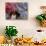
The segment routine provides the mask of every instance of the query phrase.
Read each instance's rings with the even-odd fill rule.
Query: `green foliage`
[[[9,38],[13,36],[16,36],[18,32],[15,26],[6,26],[6,33],[5,31],[6,36],[10,37]]]
[[[38,15],[36,18],[37,20],[42,21],[45,19],[46,21],[46,14],[40,14],[42,15]]]
[[[46,21],[46,15],[44,16],[45,18]]]
[[[43,17],[42,16],[38,16],[35,18],[41,21],[43,20]]]

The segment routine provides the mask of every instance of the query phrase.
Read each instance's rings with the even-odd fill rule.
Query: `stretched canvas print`
[[[26,20],[28,19],[28,5],[25,1],[24,3],[22,2],[21,2],[17,3],[19,2],[15,3],[17,2],[11,3],[12,2],[7,2],[5,5],[6,17],[7,20],[14,20],[18,19],[19,21],[19,19]]]

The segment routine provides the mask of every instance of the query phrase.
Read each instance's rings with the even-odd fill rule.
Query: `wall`
[[[35,30],[37,29],[42,29],[46,30],[45,28],[40,27],[36,21],[35,16],[41,13],[40,6],[45,5],[46,5],[46,0],[28,0],[30,1],[26,0],[0,0],[0,34],[4,34],[6,24],[7,25],[13,25],[17,27],[18,31],[19,31],[18,36],[21,36],[23,34],[25,36],[30,36],[37,31]],[[5,2],[28,2],[28,9],[29,13],[28,16],[28,20],[6,20],[5,17]],[[32,34],[32,32],[33,32],[33,33]]]

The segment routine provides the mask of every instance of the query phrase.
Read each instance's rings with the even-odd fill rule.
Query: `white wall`
[[[38,29],[42,29],[46,30],[45,28],[40,27],[36,21],[35,17],[36,15],[41,13],[40,6],[45,5],[46,5],[46,0],[0,0],[0,34],[4,34],[5,29],[4,31],[6,25],[13,25],[17,27],[18,31],[19,31],[18,36],[21,36],[23,34],[25,36],[31,36],[32,32],[34,32],[35,34],[37,28]],[[29,12],[28,17],[29,15],[28,20],[6,20],[5,17],[5,2],[28,2],[28,10]]]

